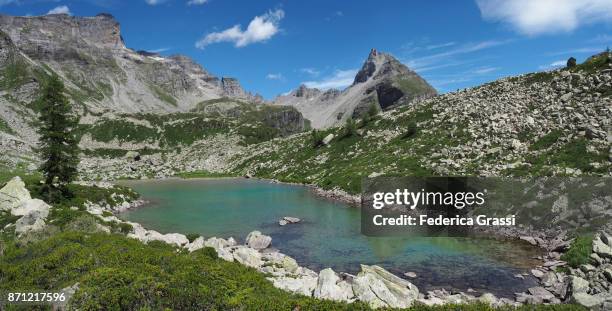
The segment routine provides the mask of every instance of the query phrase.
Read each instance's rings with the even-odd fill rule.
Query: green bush
[[[201,236],[200,234],[196,233],[189,233],[191,234],[187,234],[186,236],[190,243],[194,241]]]
[[[590,256],[592,248],[593,235],[583,235],[575,238],[567,252],[566,252],[561,256],[561,260],[566,261],[572,268],[577,268],[581,265],[586,264],[590,262]]]
[[[414,136],[415,136],[418,130],[416,122],[412,121],[408,123],[407,128],[407,129],[402,136],[402,139],[410,138]]]
[[[133,230],[133,226],[131,224],[127,223],[120,223],[119,226],[120,232],[124,234],[127,234],[132,232]]]
[[[323,132],[313,129],[310,134],[311,142],[311,144],[313,148],[317,148],[323,145],[324,136]]]
[[[342,130],[342,134],[341,138],[347,138],[357,136],[357,125],[355,121],[351,118],[350,118],[348,119],[347,119],[345,124]]]

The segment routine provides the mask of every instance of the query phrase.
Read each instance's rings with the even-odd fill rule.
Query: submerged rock
[[[249,233],[246,238],[246,245],[254,249],[259,250],[267,248],[270,246],[272,239],[270,236],[264,235],[259,231],[254,231],[250,233]]]
[[[288,224],[293,224],[301,222],[301,218],[291,217],[286,216],[279,220],[279,224],[280,226],[284,226]]]

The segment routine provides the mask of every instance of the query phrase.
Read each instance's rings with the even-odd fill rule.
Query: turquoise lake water
[[[510,297],[536,284],[536,280],[529,276],[524,280],[516,278],[514,274],[526,272],[539,263],[532,258],[539,255],[538,250],[524,244],[483,239],[453,238],[373,238],[360,235],[360,213],[358,208],[320,198],[305,187],[248,179],[172,179],[160,181],[131,181],[123,183],[135,188],[150,203],[143,207],[127,211],[119,215],[123,219],[140,223],[147,228],[162,232],[199,233],[205,237],[234,237],[241,243],[250,231],[257,230],[273,237],[272,246],[293,257],[301,264],[317,271],[329,266],[338,272],[355,273],[359,271],[359,264],[377,264],[400,276],[407,271],[417,272],[418,278],[409,280],[422,289],[445,287],[449,289],[488,291],[500,296]],[[278,220],[285,216],[300,217],[301,223],[282,227],[278,225]]]

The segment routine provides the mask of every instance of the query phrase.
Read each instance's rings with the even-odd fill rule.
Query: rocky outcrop
[[[14,216],[21,216],[14,225],[15,233],[19,235],[42,230],[46,225],[45,221],[50,212],[50,206],[43,201],[38,199],[32,199],[30,193],[25,187],[24,182],[18,177],[13,177],[0,191],[0,211],[7,212]]]
[[[252,231],[246,238],[246,245],[254,249],[259,250],[267,248],[270,246],[272,239],[271,237],[262,234],[261,232],[257,231]]]
[[[419,297],[419,289],[411,283],[392,274],[378,266],[371,266],[361,265],[362,271],[353,280],[353,291],[355,295],[360,301],[364,301],[375,307],[384,307],[388,306],[398,308],[405,308],[411,306],[414,301]]]

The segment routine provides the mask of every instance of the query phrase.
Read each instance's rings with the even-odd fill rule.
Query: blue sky
[[[190,56],[215,75],[237,77],[246,90],[260,93],[268,98],[287,92],[301,84],[323,88],[348,86],[372,48],[391,53],[430,82],[440,93],[476,85],[510,75],[550,69],[563,63],[572,55],[580,61],[612,44],[612,0],[491,0],[403,1],[386,0],[370,1],[311,0],[307,1],[223,0],[0,0],[0,13],[14,15],[43,15],[49,12],[64,12],[77,16],[90,16],[102,12],[112,13],[121,24],[124,39],[129,48],[157,51],[164,55],[183,54]]]

